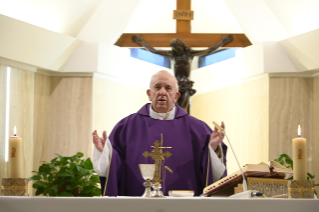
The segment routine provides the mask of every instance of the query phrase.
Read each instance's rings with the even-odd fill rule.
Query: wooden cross
[[[162,149],[170,148],[172,147],[161,147],[161,143],[158,141],[156,141],[152,147],[155,149],[150,153],[146,151],[142,154],[145,158],[150,157],[152,157],[153,160],[155,160],[155,175],[152,182],[159,183],[161,182],[161,168],[162,160],[164,160],[164,157],[169,158],[172,154],[169,152],[168,151],[164,153]]]
[[[176,33],[123,33],[115,44],[116,45],[122,47],[141,47],[130,39],[132,35],[142,36],[144,41],[148,44],[153,47],[170,47],[170,43],[172,39],[177,38],[181,39],[187,47],[208,47],[212,46],[221,41],[224,34],[218,33],[191,33],[191,20],[177,20],[176,25]],[[233,41],[222,47],[246,47],[252,45],[244,33],[230,33],[233,34]],[[177,10],[191,10],[191,0],[177,0]],[[196,13],[195,16],[196,19]]]

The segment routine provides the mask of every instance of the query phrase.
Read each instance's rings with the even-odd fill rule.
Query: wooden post
[[[176,33],[186,33],[190,34],[191,32],[191,21],[189,20],[177,20],[176,23]],[[191,0],[177,0],[177,10],[191,10]]]

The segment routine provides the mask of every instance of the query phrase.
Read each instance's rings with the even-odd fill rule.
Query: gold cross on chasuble
[[[154,149],[151,153],[146,151],[142,154],[145,158],[150,157],[155,161],[155,175],[152,182],[159,183],[161,182],[161,173],[162,161],[166,158],[164,157],[169,158],[172,154],[169,152],[168,151],[164,153],[163,150],[163,149],[167,149],[172,147],[162,147],[161,142],[157,141],[153,144],[155,145],[151,147],[155,148]]]

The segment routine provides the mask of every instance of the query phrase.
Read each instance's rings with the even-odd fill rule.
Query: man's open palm
[[[105,143],[107,139],[106,131],[103,131],[103,137],[99,137],[96,130],[94,130],[92,134],[93,138],[93,142],[95,146],[98,150],[98,151],[102,152],[104,148],[105,144]]]

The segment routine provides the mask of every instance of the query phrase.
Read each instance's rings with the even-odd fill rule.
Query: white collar
[[[159,113],[155,112],[152,108],[152,103],[150,106],[150,117],[154,119],[165,120],[173,120],[175,115],[175,106],[174,104],[172,108],[169,112],[165,113]]]

